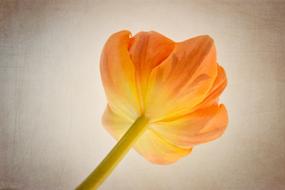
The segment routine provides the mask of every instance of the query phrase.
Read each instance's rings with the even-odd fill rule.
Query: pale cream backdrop
[[[218,60],[227,72],[229,84],[221,99],[228,109],[229,115],[229,126],[223,137],[211,143],[198,146],[191,155],[171,165],[163,166],[150,164],[134,151],[130,152],[101,187],[102,190],[248,190],[285,190],[285,34],[285,1],[209,1],[130,1],[94,1],[18,0],[0,0],[0,190],[69,190],[77,186],[101,160],[116,143],[102,126],[101,119],[106,103],[99,72],[99,58],[102,47],[108,36],[112,33],[122,29],[129,29],[133,34],[142,30],[155,30],[177,41],[183,40],[196,35],[209,34],[215,39],[218,52]]]

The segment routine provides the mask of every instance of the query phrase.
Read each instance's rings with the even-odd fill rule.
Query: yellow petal
[[[118,140],[126,133],[129,128],[134,122],[134,120],[130,120],[130,119],[125,117],[119,113],[115,113],[109,106],[107,106],[103,115],[102,120],[103,125],[112,136],[117,140]]]
[[[169,142],[157,133],[148,127],[142,136],[140,136],[134,146],[137,152],[139,153],[151,162],[158,164],[167,164],[172,163],[184,156],[190,153],[192,149],[190,148],[182,148],[175,145]],[[104,113],[103,118],[103,125],[114,138],[118,140],[125,134],[134,121],[129,120],[121,116],[110,109],[110,107],[107,107]]]
[[[140,110],[139,103],[136,86],[135,77],[135,69],[128,52],[130,32],[126,31],[122,31],[112,35],[108,40],[105,45],[102,53],[101,60],[100,68],[101,72],[101,76],[108,101],[109,106],[126,117],[136,119],[140,114]]]
[[[139,139],[135,145],[135,148],[137,151],[139,153],[152,163],[161,164],[170,164],[187,155],[192,151],[192,148],[182,148],[175,145],[167,141],[165,138],[154,131],[150,129],[148,129]]]

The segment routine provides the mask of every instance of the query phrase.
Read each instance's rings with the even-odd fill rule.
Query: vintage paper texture
[[[122,29],[128,29],[134,33],[143,30],[155,30],[178,41],[200,34],[208,34],[214,37],[218,52],[218,60],[227,72],[229,84],[220,101],[225,103],[229,112],[229,126],[222,138],[206,145],[197,146],[191,155],[172,165],[162,166],[150,164],[135,152],[131,151],[102,186],[104,190],[113,189],[124,190],[128,189],[145,190],[192,189],[215,190],[266,190],[270,189],[279,190],[285,189],[285,37],[285,1],[265,0],[237,1],[210,0],[194,1],[161,1],[135,1],[127,0],[123,1],[53,0],[42,1],[30,0],[0,0],[0,190],[62,190],[74,188],[93,169],[112,147],[116,143],[101,125],[101,118],[106,102],[99,74],[99,57],[103,44],[110,34]]]

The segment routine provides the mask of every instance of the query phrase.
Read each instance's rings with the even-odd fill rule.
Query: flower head
[[[228,123],[226,108],[218,103],[218,99],[225,87],[227,82],[225,73],[222,67],[217,64],[216,59],[216,52],[213,40],[208,36],[200,36],[181,42],[175,42],[156,32],[141,32],[132,37],[129,31],[121,31],[114,34],[109,38],[104,47],[101,58],[101,75],[108,102],[103,118],[103,123],[106,128],[112,135],[115,139],[120,139],[136,119],[142,115],[149,119],[149,123],[145,132],[137,141],[134,146],[137,151],[149,161],[160,164],[166,164],[174,162],[180,158],[190,153],[193,146],[213,140],[222,135]]]

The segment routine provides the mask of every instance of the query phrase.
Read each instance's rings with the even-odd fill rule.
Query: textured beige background
[[[0,0],[0,189],[27,190],[66,190],[75,187],[99,162],[116,142],[111,137],[101,126],[100,119],[106,103],[99,75],[98,62],[101,49],[108,35],[121,29],[130,29],[133,33],[143,30],[156,30],[178,41],[200,34],[209,34],[215,39],[218,51],[219,61],[228,72],[229,85],[221,99],[228,107],[230,119],[229,128],[221,139],[195,149],[191,155],[172,165],[162,166],[150,164],[132,150],[103,185],[104,190],[125,189],[148,190],[188,189],[195,190],[285,190],[285,33],[285,1],[130,1],[54,1]]]

